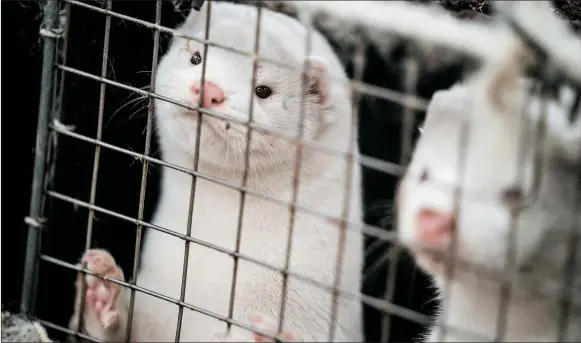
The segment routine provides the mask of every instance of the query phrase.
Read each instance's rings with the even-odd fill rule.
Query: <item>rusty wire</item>
[[[106,77],[108,69],[109,48],[111,28],[111,16],[106,16],[101,71],[101,77]],[[95,205],[97,187],[97,181],[100,162],[101,146],[95,146],[95,150],[89,203]],[[106,84],[101,84],[100,89],[96,140],[102,140],[103,124],[103,118],[105,106],[105,96]],[[91,247],[92,243],[92,237],[94,218],[94,211],[89,208],[88,215],[87,231],[84,251],[88,251]],[[81,283],[81,297],[79,313],[83,314],[86,304],[86,282]],[[83,315],[80,315],[75,333],[79,333],[83,331]],[[112,1],[108,0],[106,6],[107,10],[111,10],[112,6]],[[85,274],[79,274],[84,278]]]
[[[139,223],[143,220],[144,214],[144,207],[148,173],[149,167],[149,162],[144,160],[143,162],[140,190],[138,214],[137,216],[138,222],[136,226],[136,241],[133,265],[133,272],[130,283],[135,284],[137,279],[137,274],[140,261],[140,257],[142,238],[142,233],[143,225]],[[149,97],[148,101],[147,120],[144,154],[146,156],[150,155],[153,122],[154,102],[153,98]],[[150,85],[154,91],[155,84],[157,65],[159,54],[160,31],[154,31],[154,41],[152,55],[152,70],[150,80]],[[133,321],[133,314],[135,303],[135,291],[131,289],[125,337],[126,342],[130,341],[131,330]],[[161,8],[162,4],[161,0],[156,0],[155,24],[159,24],[161,20]]]

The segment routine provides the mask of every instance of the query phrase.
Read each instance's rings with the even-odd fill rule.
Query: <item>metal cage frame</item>
[[[313,210],[296,205],[298,178],[302,147],[307,146],[337,156],[337,151],[301,141],[302,137],[283,137],[297,146],[297,155],[292,202],[288,203],[253,191],[246,187],[248,168],[244,175],[242,188],[196,171],[201,139],[197,139],[193,171],[150,157],[152,132],[153,100],[160,99],[198,111],[199,115],[208,115],[223,119],[231,119],[209,109],[189,107],[156,94],[153,88],[155,81],[161,32],[183,36],[174,30],[160,25],[162,0],[156,0],[155,22],[149,22],[127,16],[113,11],[113,1],[107,0],[103,9],[77,0],[47,0],[44,6],[44,18],[40,32],[44,42],[41,88],[30,211],[26,219],[29,229],[22,297],[23,312],[30,313],[36,296],[36,278],[39,260],[45,261],[86,274],[95,275],[90,271],[41,253],[41,229],[43,225],[45,196],[54,198],[89,209],[85,250],[90,248],[93,225],[93,213],[98,212],[132,222],[136,225],[136,249],[132,282],[123,282],[112,278],[97,276],[131,289],[129,320],[127,331],[127,339],[130,333],[135,291],[140,291],[176,304],[179,308],[176,342],[179,338],[184,308],[210,315],[227,323],[255,331],[252,327],[232,319],[237,262],[241,258],[271,269],[277,268],[244,255],[239,251],[242,220],[245,195],[250,194],[288,207],[291,214],[287,241],[290,246],[295,211],[299,210],[319,215]],[[190,237],[194,194],[198,177],[240,190],[241,201],[238,224],[236,248],[233,252]],[[224,317],[184,302],[189,246],[192,242],[220,251],[233,257],[234,265],[229,315]],[[151,78],[152,91],[146,91],[107,78],[109,37],[112,17],[129,21],[155,32]],[[182,235],[144,221],[144,202],[148,169],[150,162],[190,174],[193,178],[188,219],[188,234]],[[135,285],[139,262],[141,245],[141,233],[143,226],[181,238],[186,245],[180,299],[173,299]],[[100,149],[109,149],[132,156],[143,163],[139,209],[136,219],[95,205]],[[102,14],[106,17],[101,75],[94,75],[66,65],[66,58],[56,54],[62,38],[66,49],[67,27],[62,26],[60,3],[70,6],[82,7]],[[101,141],[106,86],[118,87],[134,92],[148,98],[148,115],[144,155]],[[90,200],[85,202],[49,189],[47,185],[52,166],[47,163],[53,150],[49,138],[51,132],[94,144],[95,148]],[[400,103],[405,107],[404,120],[405,139],[402,143],[402,159],[399,165],[364,156],[355,157],[351,152],[345,158],[374,169],[401,176],[412,153],[413,112],[426,109],[427,101],[410,94],[416,80],[416,67],[412,61],[406,65],[408,71],[407,94],[384,89],[361,82],[364,57],[360,49],[354,54],[355,78],[350,82],[354,92],[352,121],[356,120],[358,95],[362,93]],[[60,122],[60,112],[54,109],[55,104],[62,102],[62,84],[65,73],[74,74],[100,82],[100,97],[96,139],[78,134]],[[291,247],[287,247],[286,268],[281,271],[285,281],[288,274],[333,291],[333,314],[337,309],[337,296],[357,297],[363,302],[382,310],[388,315],[394,314],[426,325],[431,319],[392,303],[397,259],[392,257],[387,292],[383,300],[360,294],[354,294],[338,288],[338,277],[334,286],[325,285],[288,271]],[[341,2],[341,8],[329,0],[300,5],[311,9],[307,16],[320,9],[362,25],[361,18],[366,18],[373,25],[385,24],[383,29],[392,30],[394,25],[385,16],[395,19],[404,12],[376,11],[356,6],[355,2]],[[372,236],[385,241],[398,242],[394,234],[368,225],[351,223],[346,220],[347,204],[345,200],[343,218],[327,218],[339,221],[343,238],[345,230],[361,230],[362,234]],[[203,41],[193,37],[186,37],[204,43],[202,85],[205,77],[206,56],[209,45],[226,49],[252,58],[255,72],[258,60],[258,39],[261,24],[257,24],[254,53],[249,54],[208,41],[209,19]],[[486,59],[494,57],[482,45],[477,44],[471,47],[457,46],[466,53]],[[46,321],[40,321],[43,325],[95,342],[93,338]],[[250,123],[239,122],[248,126],[247,146],[253,130],[266,130],[252,123],[253,105],[250,101]],[[345,192],[348,199],[351,169],[348,168]],[[339,249],[336,267],[341,267],[343,249]],[[281,313],[284,312],[286,282],[283,281],[283,296]],[[581,85],[576,73],[562,75],[572,75],[572,81]],[[469,30],[460,34],[465,37],[479,33]],[[248,166],[250,152],[247,147],[244,163]],[[497,39],[499,34],[492,32],[489,39]],[[279,319],[279,332],[284,319],[282,314]],[[258,20],[260,20],[261,6],[257,6]],[[208,19],[211,15],[211,0],[209,4]],[[253,71],[252,90],[255,84],[255,74]],[[418,21],[422,20],[421,13],[417,11]],[[301,110],[301,123],[306,117]],[[307,40],[307,55],[311,43]],[[333,325],[329,339],[333,339]],[[198,125],[198,138],[202,128]],[[405,27],[397,33],[405,33]],[[386,326],[384,335],[390,331]],[[435,22],[441,18],[430,18]],[[268,61],[279,65],[279,61]],[[513,28],[518,31],[518,24]]]

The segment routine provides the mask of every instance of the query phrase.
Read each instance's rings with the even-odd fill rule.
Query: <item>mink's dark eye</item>
[[[198,65],[202,62],[202,58],[200,53],[196,51],[196,52],[193,53],[191,57],[190,62],[193,65]]]
[[[255,92],[256,96],[257,96],[262,99],[268,98],[272,93],[272,89],[266,86],[258,86],[257,88],[256,86]]]

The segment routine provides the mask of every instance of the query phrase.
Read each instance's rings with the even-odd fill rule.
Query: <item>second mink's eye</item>
[[[202,62],[202,58],[200,53],[196,51],[196,52],[193,53],[191,57],[190,62],[193,65],[198,65]]]

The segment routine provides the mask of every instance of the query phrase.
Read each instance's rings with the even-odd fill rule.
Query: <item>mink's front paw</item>
[[[120,285],[103,279],[93,275],[85,275],[79,274],[76,284],[76,298],[75,303],[74,324],[78,323],[78,318],[80,318],[80,312],[81,302],[84,296],[85,303],[84,307],[83,320],[84,331],[90,335],[96,337],[107,337],[111,333],[116,331],[119,327],[119,322],[124,315],[125,308],[122,303],[121,294],[122,290]],[[113,278],[124,281],[124,276],[122,271],[116,264],[115,260],[107,251],[98,249],[93,249],[87,251],[82,258],[82,263],[86,263],[86,268],[90,271],[96,274]],[[82,292],[83,283],[86,283],[85,293]]]

